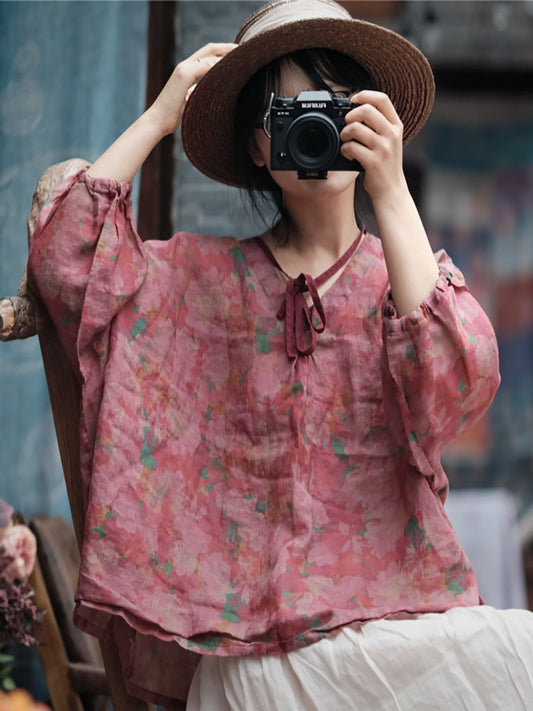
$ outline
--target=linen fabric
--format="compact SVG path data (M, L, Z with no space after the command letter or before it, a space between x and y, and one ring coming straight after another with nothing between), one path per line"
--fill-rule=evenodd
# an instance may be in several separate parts
M120 637L124 667L134 692L159 702L173 698L176 675L171 665L154 663L158 645L166 656L175 648L216 655L276 654L313 643L343 625L402 612L424 613L480 603L476 578L442 507L449 486L439 458L445 443L477 419L489 405L499 382L496 342L490 323L445 252L438 255L440 277L423 305L400 319L393 308L380 241L365 233L345 269L320 299L326 322L309 355L288 355L281 308L286 296L286 281L254 239L213 238L181 233L166 242L141 242L136 232L128 185L81 174L68 178L43 210L30 252L28 279L45 303L82 383L81 462L87 513L75 618L78 625L97 636L111 632Z
M395 620L386 619L348 626L314 645L279 656L221 657L206 656L202 659L194 677L187 705L187 711L300 711L413 711L449 711L453 709L468 711L530 711L533 697L533 614L526 610L497 610L488 606L467 608L454 608L444 613L427 613L418 617Z

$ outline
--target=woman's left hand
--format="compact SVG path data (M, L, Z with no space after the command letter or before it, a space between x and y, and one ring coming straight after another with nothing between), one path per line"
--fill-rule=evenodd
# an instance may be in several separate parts
M394 302L398 316L406 315L419 306L433 289L438 277L438 267L416 206L409 192L402 165L403 147L403 126L389 97L383 93L370 90L364 90L349 97L355 103L360 104L346 115L346 125L340 135L344 143L341 150L345 157L357 160L365 168L364 186L371 198L388 272Z
M364 187L373 199L384 198L389 193L394 193L405 184L402 162L403 150L403 125L389 97L384 93L372 90L364 90L350 96L351 102L360 104L346 115L346 125L340 135L343 144L340 150L345 158L358 160L365 170Z

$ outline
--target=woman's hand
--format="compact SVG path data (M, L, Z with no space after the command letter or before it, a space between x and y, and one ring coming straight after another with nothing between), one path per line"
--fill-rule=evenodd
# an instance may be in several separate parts
M189 57L178 64L158 97L147 112L159 125L164 135L172 133L179 127L187 98L199 80L222 58L238 45L228 43L211 43L202 47Z
M403 126L391 101L385 93L369 90L364 90L351 96L352 102L360 104L346 115L346 125L341 132L341 138L344 142L341 150L345 158L358 160L365 169L364 186L371 198L382 244L396 310L399 316L407 314L419 306L432 290L438 277L438 268L416 206L409 192L402 165L403 147Z
M346 158L358 160L365 169L364 187L373 199L383 198L388 194L397 193L399 188L403 190L406 186L402 163L403 148L402 144L403 126L393 105L388 96L380 91L364 90L350 96L351 102L360 104L346 115L346 125L340 135L344 143L340 150Z
M88 174L94 177L101 177L127 182L131 181L150 153L163 137L175 131L180 125L186 101L195 85L208 71L216 63L237 45L231 44L208 44L178 64L156 100L97 160L88 170Z

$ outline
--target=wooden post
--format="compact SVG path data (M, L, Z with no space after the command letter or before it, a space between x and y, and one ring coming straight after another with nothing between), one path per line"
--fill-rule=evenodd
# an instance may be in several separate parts
M168 239L172 234L171 213L172 191L174 168L174 136L169 134L155 148L142 166L141 176L138 217L138 231L143 239ZM151 0L149 5L148 60L146 108L153 103L174 69L175 45L174 24L177 4L174 0L162 2Z

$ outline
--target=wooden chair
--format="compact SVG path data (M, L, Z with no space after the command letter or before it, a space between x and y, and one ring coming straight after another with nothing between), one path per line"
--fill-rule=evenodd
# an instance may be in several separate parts
M30 292L24 275L16 296L0 299L0 339L5 341L25 338L38 335L49 392L54 421L77 544L81 546L84 521L80 472L78 423L80 418L81 391L79 382L60 343L52 323L41 304ZM127 694L116 647L112 641L101 641L100 646L107 683L115 711L155 711L155 706L136 699ZM40 210L53 189L69 175L78 171L87 162L75 159L50 168L42 177L35 194L28 222L28 234L31 239ZM51 695L57 694L61 699L61 686L65 684L65 678L57 674L58 665L48 661L45 665ZM46 585L38 566L33 581L46 591ZM67 711L84 711L72 697L71 705L61 707ZM41 634L49 634L50 630L41 630Z
M97 641L74 626L72 616L74 605L74 596L80 562L79 553L73 529L67 521L59 517L35 517L26 522L36 536L38 556L30 581L35 594L36 605L45 612L39 628L39 653L45 674L54 711L109 711L108 704L109 690L100 649Z

